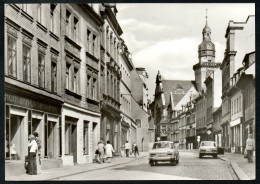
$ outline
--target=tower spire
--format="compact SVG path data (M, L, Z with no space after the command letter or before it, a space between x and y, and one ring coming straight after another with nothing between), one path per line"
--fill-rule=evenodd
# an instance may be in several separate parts
M207 21L207 17L208 19L207 13L208 9L206 7L206 17L205 15L206 19L206 23Z

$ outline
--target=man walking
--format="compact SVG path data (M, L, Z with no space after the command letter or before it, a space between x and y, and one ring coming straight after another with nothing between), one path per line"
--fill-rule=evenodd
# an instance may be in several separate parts
M248 138L246 142L246 146L248 161L248 163L253 163L253 158L252 160L253 154L253 152L255 148L254 142L252 134L250 134L249 133Z
M125 146L126 157L129 157L129 152L131 148L130 142L129 144L127 140Z

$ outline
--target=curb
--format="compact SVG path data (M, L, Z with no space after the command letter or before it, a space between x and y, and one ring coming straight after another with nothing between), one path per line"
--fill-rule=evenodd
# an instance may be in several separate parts
M148 156L149 155L144 155L146 156L141 156L135 159L131 160L127 162L117 163L119 164L110 165L105 167L93 169L88 170L84 171L77 172L62 176L54 177L55 178L50 178L42 180L37 180L40 181L48 181L59 180L61 178L65 178L71 176L80 174L93 171L104 169L112 167L121 165L125 164L130 163L137 160Z
M218 158L224 161L227 161L228 163L231 167L239 179L240 180L251 180L243 170L239 167L237 163L233 162L232 162L228 159L224 157L219 157L218 155Z

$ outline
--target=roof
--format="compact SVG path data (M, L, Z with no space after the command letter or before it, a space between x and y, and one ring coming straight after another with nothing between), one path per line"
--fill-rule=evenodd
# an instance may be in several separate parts
M189 89L193 86L194 86L196 90L196 88L195 81L185 80L162 80L162 84L165 97L165 105L168 106L170 102L170 92L172 92L173 102L176 105L183 97ZM176 94L174 93L176 89L181 88L182 88L184 90L184 94Z

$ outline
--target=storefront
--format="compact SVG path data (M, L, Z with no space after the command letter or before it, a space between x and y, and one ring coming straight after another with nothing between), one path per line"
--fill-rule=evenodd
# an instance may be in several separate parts
M96 144L97 145L100 138L100 113L93 112L64 102L62 109L62 158L64 166L69 165L89 163L92 163L95 155Z
M241 118L239 118L235 120L230 122L231 136L231 152L234 153L242 153L243 149L242 144L242 132L243 128L242 127Z
M59 97L55 98L50 95L49 97L29 91L22 89L18 87L12 88L14 87L6 83L5 98L5 118L6 122L5 125L6 155L6 159L15 160L24 160L28 153L28 136L35 131L39 133L39 137L42 143L42 150L43 168L46 159L58 159L61 155L61 106L62 102Z

